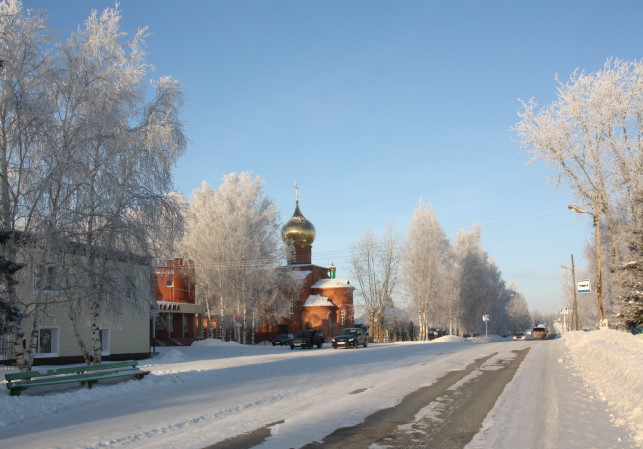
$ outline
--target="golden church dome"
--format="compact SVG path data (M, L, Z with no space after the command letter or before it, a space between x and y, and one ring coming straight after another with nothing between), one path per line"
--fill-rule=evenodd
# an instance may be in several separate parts
M283 242L289 245L301 246L312 245L313 242L316 236L316 231L314 225L304 217L299 208L298 202L297 200L295 212L292 217L283 225L281 234Z

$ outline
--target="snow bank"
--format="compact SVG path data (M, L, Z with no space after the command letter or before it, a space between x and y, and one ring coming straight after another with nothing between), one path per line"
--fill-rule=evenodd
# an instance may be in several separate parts
M491 343L507 341L508 339L500 336L494 335L483 336L477 337L467 338L451 335L447 335L431 341L439 342L460 343L467 343L465 342L474 343Z
M239 343L232 341L224 341L220 339L209 338L193 342L191 346L194 347L202 347L223 346L239 346Z
M155 360L163 363L178 362L184 361L188 359L187 355L181 351L177 349L170 349L165 353L161 356Z
M435 341L451 343L460 343L469 341L465 338L457 336L452 335L448 335L446 336L440 337L437 339L432 341Z
M470 338L469 341L476 343L490 343L507 341L509 339L500 336L494 335L490 335L482 337L484 336Z
M635 440L639 443L643 443L643 335L635 336L629 333L612 330L603 330L590 332L577 331L564 333L563 338L564 345L568 351L572 365L582 377L589 388L615 412L617 424L625 424L633 431Z

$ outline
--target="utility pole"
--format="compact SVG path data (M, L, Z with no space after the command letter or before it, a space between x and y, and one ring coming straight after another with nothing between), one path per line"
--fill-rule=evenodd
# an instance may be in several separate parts
M578 310L577 303L577 290L575 274L575 268L573 254L571 256L572 285L573 287L573 307L572 322L573 320L572 326L574 330L579 330Z
M601 242L600 233L599 200L599 194L597 190L594 201L594 213L590 212L575 205L569 205L568 208L575 213L584 213L592 216L595 230L595 245L596 267L597 272L596 277L596 290L598 302L598 309L601 329L609 327L609 322L605 319L603 303L602 275L601 260Z
M597 191L595 202L595 211L593 215L594 220L596 253L597 277L597 293L599 313L600 323L602 329L605 322L603 298L602 283L601 252L600 227L599 213L598 193Z

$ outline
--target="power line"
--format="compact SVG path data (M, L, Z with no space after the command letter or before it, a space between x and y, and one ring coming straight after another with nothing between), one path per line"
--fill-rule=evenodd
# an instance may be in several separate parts
M508 213L489 218L478 222L472 222L469 226L479 223L483 231L489 232L530 222L553 215L562 209L565 204L558 201L549 201L543 203L527 206ZM233 269L258 269L283 264L282 256L241 261L229 261L213 262L205 264L195 264L201 268L213 268L217 267ZM354 247L316 252L314 257L318 260L338 261L349 262L349 257L353 254ZM574 226L570 224L504 238L490 241L485 243L495 243L518 239L524 239L531 236L547 233ZM406 239L389 242L378 242L375 247L380 247L386 244L392 244L396 246L400 246L406 243ZM454 227L449 230L460 229L466 229L466 227Z

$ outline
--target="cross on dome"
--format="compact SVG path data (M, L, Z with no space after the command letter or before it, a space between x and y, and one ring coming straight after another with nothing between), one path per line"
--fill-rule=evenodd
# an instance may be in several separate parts
M316 236L314 225L304 217L300 210L298 203L298 194L299 188L297 182L294 185L296 200L296 207L292 217L286 222L282 228L282 239L287 245L304 246L311 246Z

